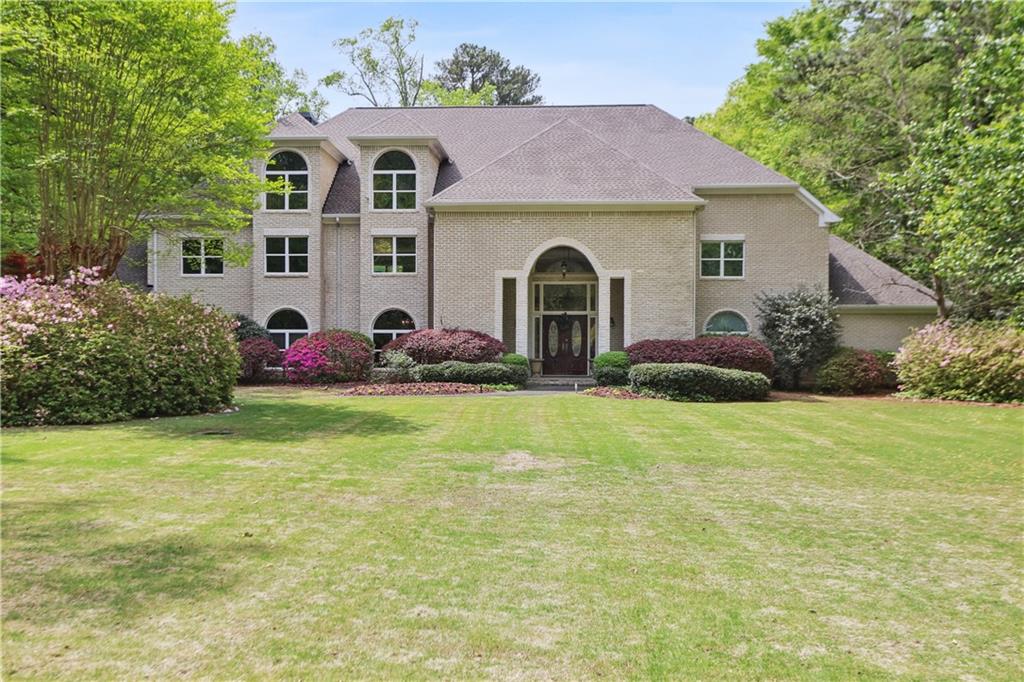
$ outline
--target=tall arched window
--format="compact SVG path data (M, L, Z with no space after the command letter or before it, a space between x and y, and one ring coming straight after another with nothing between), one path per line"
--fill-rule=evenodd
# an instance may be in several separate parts
M381 313L373 323L372 336L376 351L379 352L385 345L398 336L409 333L415 330L415 324L412 318L402 310L396 309L390 309Z
M270 192L266 193L266 210L304 210L308 208L308 168L302 156L296 152L282 151L272 156L268 162L265 174L267 181L282 180L288 183L286 191L282 193Z
M390 151L383 154L376 160L373 170L373 209L378 210L414 210L416 206L416 172L414 163L410 156L400 151Z
M746 319L737 312L728 310L715 313L707 320L704 331L710 334L727 334L744 335L750 332Z
M282 350L286 350L296 341L308 335L308 324L303 315L294 309L287 308L276 311L269 319L266 326L271 336L272 341Z

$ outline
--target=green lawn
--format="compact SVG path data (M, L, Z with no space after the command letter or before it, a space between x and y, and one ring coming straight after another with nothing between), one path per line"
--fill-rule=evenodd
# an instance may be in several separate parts
M337 398L323 391L242 390L239 413L93 427L8 430L3 438L3 677L293 677L620 678L624 677L1018 679L1022 674L1024 491L1024 410L883 400L815 399L757 404L696 404L610 400L571 395L426 398Z

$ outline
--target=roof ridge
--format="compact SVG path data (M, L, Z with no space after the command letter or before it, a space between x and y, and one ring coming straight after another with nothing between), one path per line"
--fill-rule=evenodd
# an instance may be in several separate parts
M693 194L692 187L682 187L656 171L644 162L627 153L595 132L573 119L568 119L569 121L624 157L630 160L653 175L663 180L671 186L681 190L689 194Z
M568 117L563 117L528 138L522 142L514 146L482 166L471 172L440 192L432 196L430 200L435 200L459 185L480 173L498 162L563 122L569 120Z

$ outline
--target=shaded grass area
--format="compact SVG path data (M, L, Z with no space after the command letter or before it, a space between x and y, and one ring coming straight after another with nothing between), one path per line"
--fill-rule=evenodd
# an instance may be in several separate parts
M531 397L339 398L324 392L264 388L241 391L239 413L89 427L5 431L3 443L3 672L6 677L461 677L594 678L599 677L940 678L1017 679L1021 674L1024 410L850 399L719 405L606 400L569 395Z

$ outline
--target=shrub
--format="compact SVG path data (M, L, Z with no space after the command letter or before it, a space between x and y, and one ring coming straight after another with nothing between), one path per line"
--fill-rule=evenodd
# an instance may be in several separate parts
M418 382L442 382L475 384L479 385L496 384L510 384L521 385L525 383L528 377L528 369L522 366L499 363L471 363L455 361L450 361L437 364L419 365L414 372Z
M768 396L770 381L761 373L713 367L708 365L688 363L652 363L633 366L629 373L630 388L635 391L675 400L698 401L762 400Z
M625 351L608 351L597 355L594 359L593 363L595 368L602 368L611 367L625 369L629 369L631 363L629 356Z
M593 362L594 370L594 379L599 386L625 386L628 382L628 375L630 363L629 357L624 351L610 351L596 355Z
M381 353L381 364L390 372L389 377L389 383L410 383L415 381L414 374L414 370L416 366L416 362L403 351L392 350Z
M529 368L530 365L529 360L526 356L514 353L505 353L501 359L501 363L512 365L521 366Z
M273 342L268 339L259 337L251 337L243 340L239 343L239 350L242 361L240 376L240 381L244 383L253 383L265 381L269 378L266 368L280 366L282 359L282 353Z
M501 341L484 333L470 330L452 329L423 329L397 337L385 346L384 350L402 350L420 365L455 361L473 363L494 362L500 360L506 349Z
M905 340L894 361L901 391L916 397L992 402L1024 402L1024 330L1009 323L967 323L955 326L947 322L937 322L923 328Z
M236 323L224 314L186 298L144 294L114 281L100 281L93 270L81 270L58 284L30 277L22 282L5 276L0 286L0 350L4 356L0 376L3 386L2 417L5 425L100 423L140 416L182 415L209 411L230 403L241 360L233 332Z
M649 363L686 363L703 364L728 369L736 369L761 373L770 378L774 368L773 354L764 343L747 337L737 336L706 336L688 340L645 340L633 344L626 349L630 362L634 365Z
M357 331L341 329L343 330L333 330L344 333L365 345L365 346L372 354L375 349L374 343L370 336Z
M238 324L235 330L235 336L239 342L249 339L257 338L270 340L271 336L267 329L248 316L241 314L236 314L234 317Z
M808 289L803 287L780 294L760 294L756 300L761 334L774 357L776 382L784 388L793 388L799 385L800 376L804 373L815 369L832 355L837 346L840 332L835 299L823 288Z
M841 348L819 368L816 374L816 387L820 392L843 395L852 395L872 392L882 386L885 378L883 367L874 353L851 348Z
M891 351L886 351L876 350L872 352L879 362L882 368L882 380L880 386L881 388L894 390L898 388L898 380L895 371L894 361L896 353Z
M289 381L306 384L348 382L365 380L369 375L372 364L372 352L363 340L345 331L339 330L328 330L314 333L297 341L286 351L282 366Z

